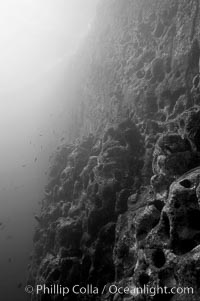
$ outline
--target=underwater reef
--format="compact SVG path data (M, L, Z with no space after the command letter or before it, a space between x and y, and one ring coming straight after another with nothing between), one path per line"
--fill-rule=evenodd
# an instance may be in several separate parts
M76 57L73 70L75 102L72 111L72 118L70 122L68 143L59 148L54 156L42 202L41 213L37 218L37 225L34 237L34 248L29 268L29 276L28 283L34 286L38 284L65 286L71 290L65 297L60 294L33 294L31 300L38 301L100 300L115 301L148 301L152 300L181 301L200 301L200 72L200 13L198 0L102 0L99 5L93 27ZM124 287L167 287L167 294L133 294L114 292L109 289L113 285ZM76 294L71 291L74 285L98 287L100 294L95 294L90 287L86 294ZM171 287L193 287L193 294L171 294Z

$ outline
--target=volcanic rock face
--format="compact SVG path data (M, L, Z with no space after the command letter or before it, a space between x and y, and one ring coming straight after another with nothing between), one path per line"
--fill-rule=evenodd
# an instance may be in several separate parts
M72 127L76 128L80 139L57 152L46 189L38 224L34 238L35 246L30 271L29 284L44 284L49 287L54 283L71 288L76 284L84 286L90 284L98 288L100 292L107 285L102 295L70 293L64 297L60 295L34 295L32 300L139 300L196 301L200 299L200 133L200 79L199 75L200 39L200 23L199 1L145 0L107 0L102 2L99 8L95 25L84 46L87 54L83 55L81 65L81 85L82 89L74 109L77 113ZM119 287L167 287L167 294L126 294L114 293L108 289L113 284ZM193 293L173 293L169 290L175 287L193 287Z

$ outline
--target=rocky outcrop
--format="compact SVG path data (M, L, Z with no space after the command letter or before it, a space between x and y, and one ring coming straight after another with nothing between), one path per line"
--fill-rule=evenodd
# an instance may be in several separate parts
M49 286L56 284L72 288L76 283L84 286L91 284L104 294L74 294L70 291L64 298L60 295L34 295L32 300L124 300L147 300L196 301L200 299L199 271L200 267L200 133L200 90L199 69L200 47L199 1L146 0L107 0L101 2L94 27L83 47L85 51L81 58L77 55L79 92L75 106L76 116L71 126L76 129L78 140L58 150L50 174L49 182L45 190L45 195L34 238L35 245L30 272L29 283L34 285L43 283ZM167 294L133 294L113 292L108 289L113 285L130 289L143 286L167 288ZM193 287L193 294L184 294L172 293L172 287Z
M59 177L54 173L50 172L51 178L47 188L49 192L45 197L41 214L38 218L39 225L34 237L35 247L30 278L37 283L44 283L50 285L54 283L65 286L73 285L74 281L82 283L91 283L101 288L108 282L114 281L115 275L115 265L112 257L115 241L115 229L118 216L127 211L129 198L139 185L144 152L144 141L135 124L128 119L117 127L109 128L100 141L92 136L72 147L67 160L63 164ZM57 162L62 154L63 150L55 156Z

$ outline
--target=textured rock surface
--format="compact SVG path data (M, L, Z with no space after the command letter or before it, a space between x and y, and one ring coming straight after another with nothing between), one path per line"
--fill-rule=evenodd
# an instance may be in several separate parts
M95 24L81 51L81 55L76 57L77 81L79 93L75 93L77 99L74 109L71 136L80 139L62 149L56 154L49 181L45 190L45 195L34 239L35 246L30 271L29 284L57 284L70 287L78 283L84 286L89 283L101 289L106 285L114 284L125 287L144 286L193 287L195 294L172 294L151 296L147 295L129 295L111 294L107 288L102 296L88 295L46 296L33 296L33 300L149 300L196 301L200 299L200 133L200 81L199 77L200 37L200 13L198 0L102 0L98 10Z

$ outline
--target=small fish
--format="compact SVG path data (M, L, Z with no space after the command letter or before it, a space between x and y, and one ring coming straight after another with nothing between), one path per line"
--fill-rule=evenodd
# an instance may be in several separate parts
M35 157L34 162L38 161L37 160L37 157Z
M65 137L62 137L60 140L61 142L65 140Z
M34 216L34 217L36 220L37 221L40 223L41 222L41 218L37 215Z
M10 256L8 259L9 264L10 263L12 262L12 258Z
M22 287L22 283L20 282L17 286L17 288L21 288Z
M23 168L26 167L26 164L23 164L22 166Z

